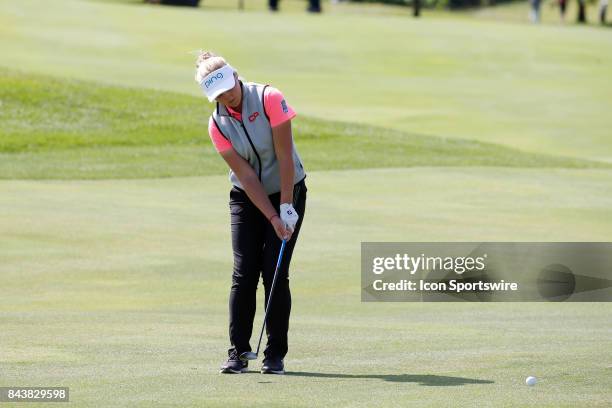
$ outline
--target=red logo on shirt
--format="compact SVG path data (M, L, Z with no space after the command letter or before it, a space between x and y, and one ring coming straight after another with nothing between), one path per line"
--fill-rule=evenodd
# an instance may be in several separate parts
M251 122L255 121L258 116L259 116L259 112L257 112L253 113L253 114L249 116L249 121Z

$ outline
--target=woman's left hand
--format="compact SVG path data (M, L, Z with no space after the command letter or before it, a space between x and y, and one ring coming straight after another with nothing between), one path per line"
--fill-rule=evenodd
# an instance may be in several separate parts
M280 205L280 217L285 224L287 229L293 232L297 223L299 219L299 215L292 205L292 204L288 203L284 203Z

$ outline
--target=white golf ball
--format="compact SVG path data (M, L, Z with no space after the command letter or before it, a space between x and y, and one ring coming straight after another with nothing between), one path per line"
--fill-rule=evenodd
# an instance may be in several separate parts
M536 377L530 376L528 377L527 377L525 382L527 386L532 386L536 385L537 381Z

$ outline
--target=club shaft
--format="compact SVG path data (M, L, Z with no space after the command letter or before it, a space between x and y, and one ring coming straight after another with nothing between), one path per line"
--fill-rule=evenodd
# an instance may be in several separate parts
M286 244L286 240L282 240L282 242L277 262L269 295L265 310L263 322L260 334L256 353L258 356L259 352L262 338L264 330L266 326L267 316L269 311L274 289L276 282L279 269L281 264L284 251Z

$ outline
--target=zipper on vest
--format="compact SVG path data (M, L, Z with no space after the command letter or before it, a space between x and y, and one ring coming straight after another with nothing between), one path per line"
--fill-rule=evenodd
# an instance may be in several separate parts
M262 176L261 178L262 167L261 160L259 155L253 143L247 130L242 121L240 121L240 123L243 129L252 148L257 158L259 166L258 177L261 182Z

